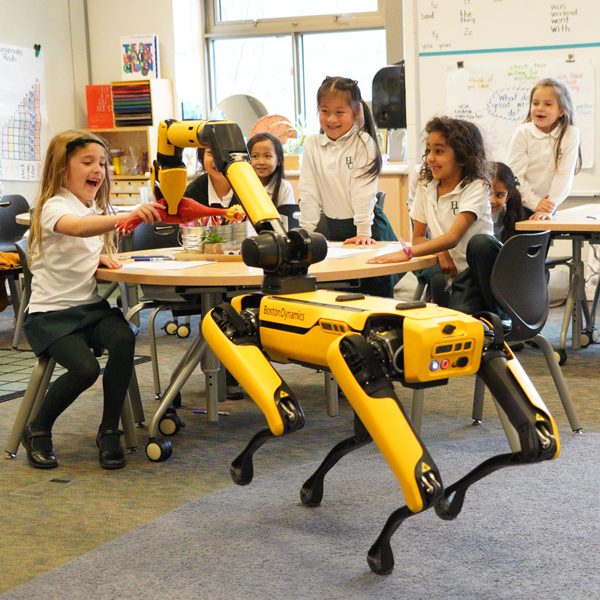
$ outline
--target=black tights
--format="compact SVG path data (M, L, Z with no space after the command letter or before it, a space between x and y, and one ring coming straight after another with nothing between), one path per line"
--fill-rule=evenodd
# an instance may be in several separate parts
M105 348L108 352L108 359L103 378L104 402L102 421L100 426L102 430L116 430L132 373L135 342L134 334L122 317L111 315L88 327L59 339L48 347L47 352L60 365L67 369L50 387L36 416L30 424L33 431L50 431L56 420L82 392L92 386L99 376L100 366L91 348Z

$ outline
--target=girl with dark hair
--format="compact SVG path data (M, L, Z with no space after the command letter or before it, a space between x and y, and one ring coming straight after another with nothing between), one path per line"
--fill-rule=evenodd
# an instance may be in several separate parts
M323 212L325 216L330 240L359 245L373 244L377 241L396 241L396 237L389 222L382 209L376 205L377 184L382 165L382 158L376 139L375 124L369 108L362 99L360 90L356 81L341 77L327 77L318 89L317 100L321 133L308 137L304 150L299 184L300 226L310 232L315 230ZM392 297L394 284L399 280L398 276L370 278L364 285L364 291L369 294Z
M492 217L494 224L494 234L497 239L504 243L515 234L515 222L526 219L525 212L522 202L521 195L517 186L515 177L511 169L503 163L494 161L493 165L492 192L490 196L490 200L492 211Z
M494 238L489 197L491 188L482 135L477 126L471 122L445 117L434 117L425 126L426 149L413 204L410 213L413 223L413 244L400 251L373 258L368 263L404 262L415 256L437 254L439 265L415 272L420 281L430 284L433 303L471 314L484 310L496 312L500 310L491 293L489 281L494 263L502 244ZM425 237L428 226L432 240Z
M265 189L276 207L286 204L296 204L292 185L285 179L284 170L284 164L283 147L279 138L268 132L263 132L255 135L248 141L247 146L253 167Z

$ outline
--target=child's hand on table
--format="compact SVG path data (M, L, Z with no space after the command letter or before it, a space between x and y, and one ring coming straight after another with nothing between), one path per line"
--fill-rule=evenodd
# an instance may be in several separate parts
M346 239L343 243L344 245L349 244L362 245L366 245L377 244L376 240L375 240L368 236L364 235L358 235L351 238Z
M106 255L101 254L99 258L99 267L105 267L111 269L120 269L123 265Z

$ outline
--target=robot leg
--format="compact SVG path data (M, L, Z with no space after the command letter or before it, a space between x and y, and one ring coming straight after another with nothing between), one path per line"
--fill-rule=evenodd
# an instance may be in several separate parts
M254 452L271 437L285 435L300 429L304 426L305 420L302 409L295 395L272 366L259 347L251 326L235 310L230 304L225 303L216 307L203 319L202 332L206 340L220 360L248 393L265 415L269 428L257 433L238 457L233 461L230 471L234 482L239 485L247 485L252 481L253 475L252 459Z
M494 348L484 351L479 373L513 429L520 448L513 452L496 456L486 460L461 479L446 488L443 499L436 507L436 512L441 519L452 520L460 513L467 489L474 483L491 473L501 468L555 459L560 453L560 444L556 425L544 403L526 374L508 347L500 349Z
M367 559L371 570L379 574L391 573L394 565L394 559L390 544L391 537L405 519L434 505L443 497L444 492L439 471L420 439L397 397L392 384L386 377L372 347L360 334L348 334L331 345L328 351L327 359L332 372L366 430L375 442L400 483L407 505L397 510L390 516L377 540L370 550Z

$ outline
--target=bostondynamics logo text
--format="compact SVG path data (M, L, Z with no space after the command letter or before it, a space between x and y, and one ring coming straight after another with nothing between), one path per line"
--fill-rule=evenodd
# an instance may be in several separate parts
M267 316L278 317L284 320L288 320L304 321L305 317L304 312L287 310L282 307L271 307L265 305L263 308L263 315Z

